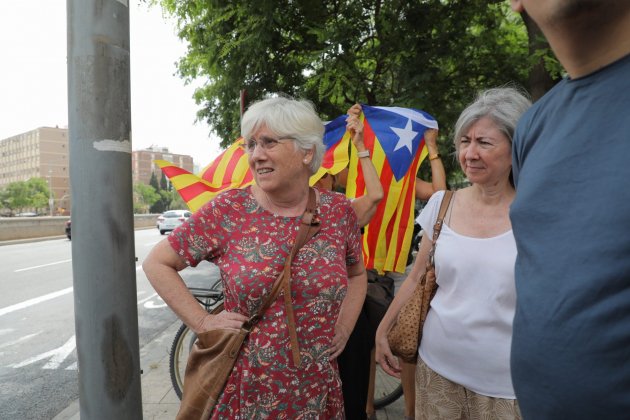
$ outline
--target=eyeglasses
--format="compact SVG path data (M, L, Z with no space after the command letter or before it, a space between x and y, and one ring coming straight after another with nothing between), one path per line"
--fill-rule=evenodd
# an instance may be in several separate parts
M273 149L284 140L295 140L291 137L283 137L277 138L265 137L261 137L258 141L252 138L241 143L241 147L245 150L246 153L253 153L256 147L257 146L261 148L266 151L269 151Z

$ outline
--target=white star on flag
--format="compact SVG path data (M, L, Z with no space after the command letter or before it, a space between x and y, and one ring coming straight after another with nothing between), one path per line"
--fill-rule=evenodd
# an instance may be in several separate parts
M418 133L412 130L412 124L410 119L408 119L405 128L403 129L395 127L390 127L392 131L393 131L398 135L399 139L394 149L395 151L406 146L411 154L412 152L412 143L414 139Z

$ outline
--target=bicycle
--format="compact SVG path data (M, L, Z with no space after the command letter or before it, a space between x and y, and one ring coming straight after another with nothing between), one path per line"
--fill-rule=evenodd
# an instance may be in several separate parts
M181 401L183 386L185 369L189 353L192 346L196 339L196 334L189 329L184 323L179 328L174 337L171 347L169 359L169 368L172 385L177 396ZM384 407L399 399L403 392L400 380L389 375L382 370L378 364L376 365L374 406L377 410ZM188 287L198 302L209 312L222 309L223 301L223 293L220 288L221 284L219 279L208 288Z

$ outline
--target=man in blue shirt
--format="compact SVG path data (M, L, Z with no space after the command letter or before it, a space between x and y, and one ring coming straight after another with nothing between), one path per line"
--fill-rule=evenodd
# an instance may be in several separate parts
M512 0L513 10L527 13L539 26L569 75L536 103L519 122L513 144L513 166L516 194L510 214L518 252L516 271L517 308L514 322L511 361L513 385L524 418L538 420L555 419L630 419L630 0Z

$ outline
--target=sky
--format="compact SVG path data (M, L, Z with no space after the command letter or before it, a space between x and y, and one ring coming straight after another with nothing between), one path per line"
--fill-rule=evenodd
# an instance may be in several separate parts
M53 127L68 127L66 0L0 0L0 140L44 126ZM195 87L186 85L176 74L176 61L185 54L186 46L176 35L174 20L163 18L160 6L150 7L135 0L130 0L130 43L132 150L138 150L153 146L168 147L170 152L192 156L195 164L200 170L220 154L219 141L205 122L195 122L198 107L192 97Z

